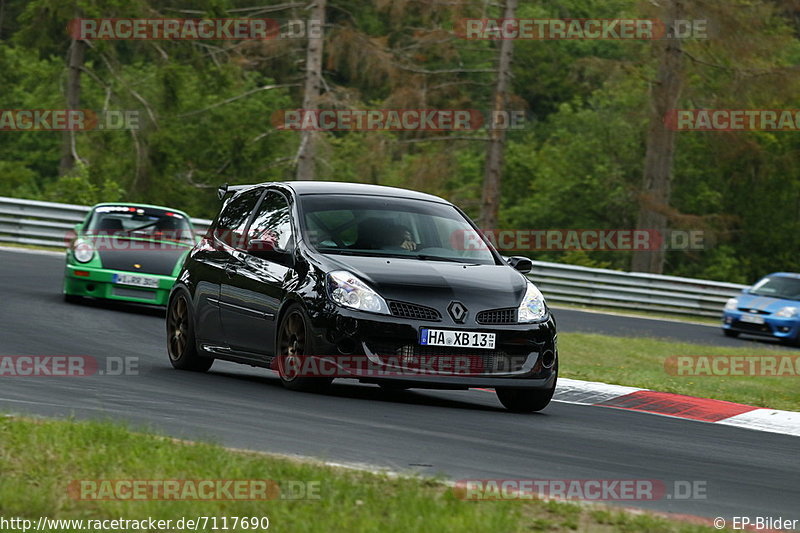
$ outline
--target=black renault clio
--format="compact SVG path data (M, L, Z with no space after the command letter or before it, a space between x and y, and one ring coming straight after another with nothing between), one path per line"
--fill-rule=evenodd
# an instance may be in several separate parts
M189 254L170 294L167 316L168 354L174 368L206 372L216 358L274 369L286 387L295 390L320 389L337 377L354 378L390 389L423 388L449 389L494 388L501 403L512 411L539 411L549 404L556 386L558 357L555 322L539 290L523 274L531 270L531 261L521 257L503 258L460 209L439 197L402 189L353 183L300 181L219 188L223 207L207 233Z

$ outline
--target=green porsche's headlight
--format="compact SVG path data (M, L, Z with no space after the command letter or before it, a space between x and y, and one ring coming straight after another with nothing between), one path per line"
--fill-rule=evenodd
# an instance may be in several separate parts
M90 261L93 257L95 251L93 246L89 242L83 241L77 241L73 247L73 255L76 260L81 263L86 263Z

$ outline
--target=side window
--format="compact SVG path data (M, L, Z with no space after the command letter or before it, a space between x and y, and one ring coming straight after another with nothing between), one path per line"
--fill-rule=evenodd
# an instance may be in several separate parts
M215 238L235 248L240 248L244 247L244 240L247 223L264 189L255 189L257 190L247 191L232 199L225 207L219 217L214 230L214 234Z
M282 195L274 191L268 191L261 204L248 232L248 240L256 239L262 241L254 249L284 251L288 250L292 243L292 228L289 204Z

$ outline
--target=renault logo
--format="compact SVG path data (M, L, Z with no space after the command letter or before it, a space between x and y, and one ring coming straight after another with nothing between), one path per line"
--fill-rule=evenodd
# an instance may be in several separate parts
M455 322L459 323L463 323L467 317L468 311L466 307L461 303L457 301L453 301L447 308L448 312Z

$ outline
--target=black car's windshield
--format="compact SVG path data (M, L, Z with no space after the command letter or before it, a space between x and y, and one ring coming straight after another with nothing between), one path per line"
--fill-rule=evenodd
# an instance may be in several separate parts
M303 195L300 201L301 216L309 244L322 253L384 257L399 257L423 260L487 264L495 264L495 260L486 243L463 216L452 206L433 202L377 196L321 195Z
M88 235L112 235L118 237L130 236L189 243L193 241L192 228L184 215L161 209L148 207L124 206L98 206L94 211L85 230Z
M785 299L800 300L800 278L796 278L783 276L773 276L765 278L760 281L749 290L750 294Z

